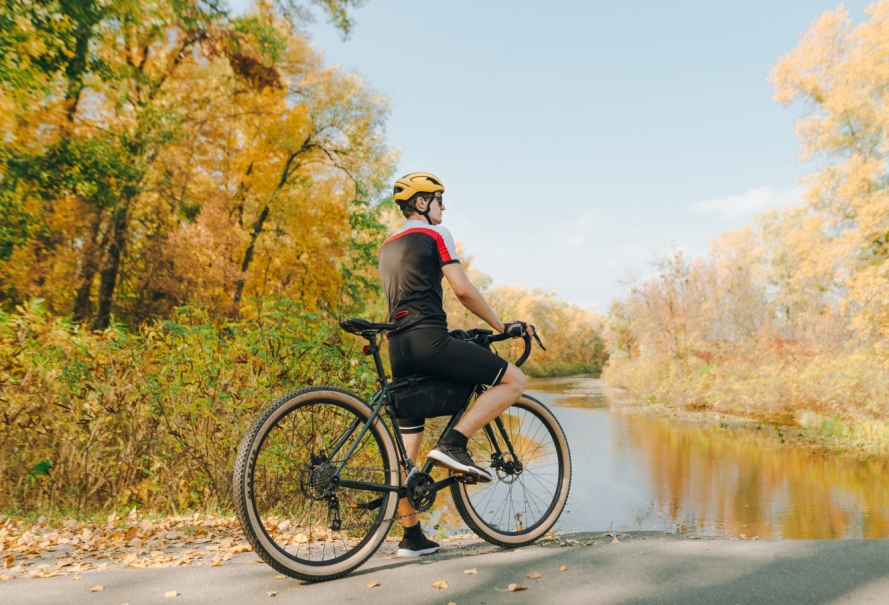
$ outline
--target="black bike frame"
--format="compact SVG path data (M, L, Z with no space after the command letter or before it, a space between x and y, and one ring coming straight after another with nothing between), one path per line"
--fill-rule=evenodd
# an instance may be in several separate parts
M373 356L380 387L369 402L372 412L370 417L362 426L361 431L344 456L334 476L337 486L383 493L388 492L398 493L400 498L408 494L405 486L393 486L357 481L339 479L340 474L363 438L385 406L392 423L399 467L409 474L415 471L413 462L408 458L402 436L397 423L394 404L390 391L391 387L387 379L380 355L375 332L366 331L360 335L369 341L369 346L365 348L365 352ZM442 438L450 432L462 416L474 395L478 395L486 388L479 384L470 394L460 411L451 418L442 434ZM362 422L356 418L327 455L328 460L332 460ZM458 481L460 477L452 475L443 480L424 486L427 491L433 493ZM491 443L494 456L499 457L503 455L493 429L489 423L483 428ZM515 453L502 420L498 417L494 422L514 461ZM434 463L427 459L420 472L427 474L431 472Z

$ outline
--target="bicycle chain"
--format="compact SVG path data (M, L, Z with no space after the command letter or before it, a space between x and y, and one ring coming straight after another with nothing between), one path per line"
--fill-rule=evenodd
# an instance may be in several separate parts
M418 513L416 512L406 514L393 516L393 517L381 520L381 523L389 523L400 520L405 517L415 515ZM377 468L363 467L347 467L343 470L365 470L378 473L383 473L388 472ZM350 529L359 529L361 526L344 526L340 525L340 531L344 531ZM390 473L401 471L388 471ZM423 512L422 510L417 512Z

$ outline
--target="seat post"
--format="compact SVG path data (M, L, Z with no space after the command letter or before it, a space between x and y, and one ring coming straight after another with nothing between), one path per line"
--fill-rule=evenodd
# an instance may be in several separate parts
M376 334L372 332L366 332L362 335L369 341L369 346L365 348L365 353L369 353L372 354L377 372L379 377L380 386L382 387L386 386L387 382L384 366L383 366L376 340Z

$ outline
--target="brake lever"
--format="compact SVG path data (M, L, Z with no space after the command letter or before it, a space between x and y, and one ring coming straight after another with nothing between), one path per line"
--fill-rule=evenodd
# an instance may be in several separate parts
M532 334L533 336L542 350L546 352L546 349L542 343L536 331L536 328L532 325L531 324Z

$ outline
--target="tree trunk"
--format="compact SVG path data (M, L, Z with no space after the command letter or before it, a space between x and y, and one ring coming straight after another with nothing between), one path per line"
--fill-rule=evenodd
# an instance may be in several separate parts
M238 313L246 278L246 273L253 259L256 241L263 229L264 222L266 221L270 212L270 207L268 203L263 209L258 219L254 224L249 244L246 250L241 269L241 274L235 283L236 289L234 299L234 313Z
M269 215L271 203L286 184L290 176L296 169L293 164L299 153L307 147L304 143L302 150L293 153L289 156L282 171L278 185L267 201L258 219L254 222L250 240L243 259L241 269L241 274L235 282L235 289L233 315L238 315L241 300L246 279L246 273L254 257L255 245L258 238Z
M84 75L88 68L90 48L90 42L93 36L93 29L96 23L101 19L102 13L94 1L86 1L68 5L65 11L74 23L73 33L74 41L74 50L65 70L67 82L67 89L65 95L67 122L73 122L84 86Z
M102 213L98 210L94 216L89 235L89 239L85 244L79 276L80 285L77 290L73 312L74 321L83 322L90 318L92 314L91 303L91 296L94 279L98 271L101 258L101 250L103 246L99 242L99 233L102 220Z
M114 292L117 284L121 260L126 245L128 226L128 215L129 199L116 210L113 218L109 238L109 242L100 276L100 280L97 304L97 311L92 325L92 329L105 329L109 325Z

